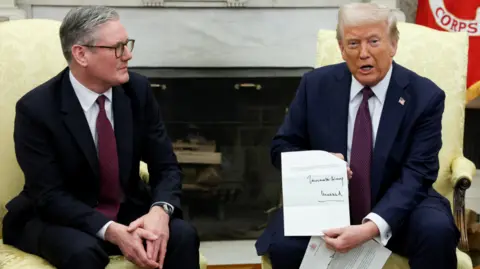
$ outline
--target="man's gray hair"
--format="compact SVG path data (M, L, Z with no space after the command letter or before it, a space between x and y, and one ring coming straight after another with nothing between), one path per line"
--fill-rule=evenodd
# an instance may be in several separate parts
M399 32L397 26L397 19L392 10L385 6L372 3L351 3L343 6L339 9L338 16L338 20L336 32L337 41L342 42L344 26L357 26L375 23L386 22L388 27L388 34L392 42L398 42L399 38Z
M62 23L59 33L63 53L68 63L70 63L72 59L72 46L77 44L88 45L95 45L96 39L95 33L97 27L109 21L119 19L119 15L113 8L102 6L81 6L83 7L74 8L68 12Z

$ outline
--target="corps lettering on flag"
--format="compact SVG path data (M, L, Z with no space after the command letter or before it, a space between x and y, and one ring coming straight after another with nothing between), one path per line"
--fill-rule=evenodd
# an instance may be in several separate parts
M477 10L480 6L480 0L419 0L416 19L416 23L422 25L439 30L454 32L467 32L469 35L469 46L467 83L468 93L474 93L469 99L476 97L480 91L480 61L477 60L480 59L480 8L477 16Z

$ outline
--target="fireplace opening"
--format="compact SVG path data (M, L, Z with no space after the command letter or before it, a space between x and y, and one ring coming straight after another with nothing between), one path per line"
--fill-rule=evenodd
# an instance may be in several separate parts
M149 79L155 96L161 108L162 116L184 175L183 182L182 208L184 212L184 218L196 227L201 241L256 239L266 226L270 212L279 204L281 195L281 174L271 164L269 151L272 139L282 122L289 104L294 96L302 75L312 68L131 68L132 71L145 75Z

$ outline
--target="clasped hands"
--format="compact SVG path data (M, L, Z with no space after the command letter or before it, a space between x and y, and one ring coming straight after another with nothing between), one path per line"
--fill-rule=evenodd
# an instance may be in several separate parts
M328 248L341 253L345 253L352 249L377 236L379 233L378 227L372 221L368 221L363 224L331 229L324 231L324 239ZM347 171L348 179L351 179L353 174L350 168L347 165ZM340 159L344 160L344 156L339 153L331 153Z
M114 222L109 225L105 234L105 239L113 244L118 246L126 259L143 268L162 268L167 250L167 245L169 237L169 216L161 207L153 206L148 213L134 221L128 227L119 223ZM146 250L143 244L144 239L146 242Z

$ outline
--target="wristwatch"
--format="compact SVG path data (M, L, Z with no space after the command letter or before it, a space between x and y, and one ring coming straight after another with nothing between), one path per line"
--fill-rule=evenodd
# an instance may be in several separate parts
M152 204L150 208L154 207L155 206L159 206L161 208L171 217L174 211L174 207L171 205L165 202L156 202Z
M160 206L171 218L171 216L173 213L173 208L171 208L168 204L164 203L162 204L157 205Z

